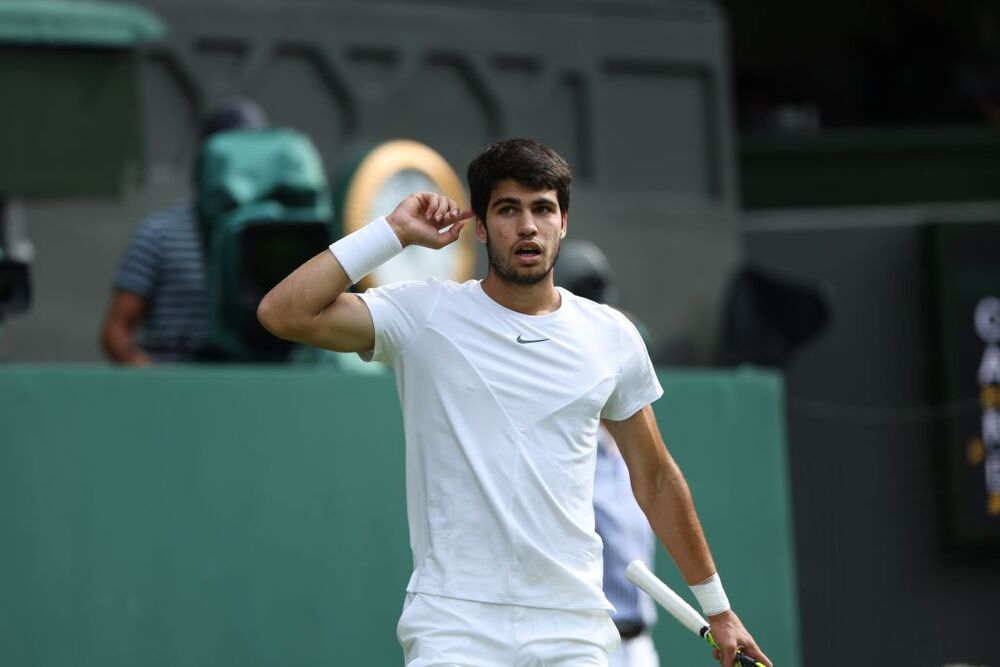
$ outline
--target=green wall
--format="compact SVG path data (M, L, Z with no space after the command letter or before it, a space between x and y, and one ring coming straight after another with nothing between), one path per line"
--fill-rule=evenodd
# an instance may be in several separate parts
M15 367L0 368L0 664L44 667L138 665L393 665L402 662L393 631L409 569L400 413L391 376L357 376L304 368L185 368L138 371L91 367ZM729 593L744 620L778 665L798 665L797 626L780 378L759 372L670 371L663 374L666 395L656 407L662 431L688 477ZM656 636L667 665L712 665L709 652L669 618L662 618ZM657 571L677 583L673 567L661 552Z

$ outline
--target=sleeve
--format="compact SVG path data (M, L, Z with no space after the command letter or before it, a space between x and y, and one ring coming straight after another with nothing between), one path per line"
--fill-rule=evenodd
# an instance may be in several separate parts
M645 345L636 327L622 315L620 325L620 370L617 383L602 411L601 418L613 421L621 421L627 419L644 407L662 396L663 391Z
M435 281L406 281L369 289L358 295L367 306L371 314L375 331L375 345L373 350L360 356L367 361L378 361L390 365L409 344L419 336L430 320L441 293L441 285Z
M159 241L159 236L150 218L142 222L134 234L119 266L114 283L115 288L126 290L147 298L153 293L161 259L161 245Z

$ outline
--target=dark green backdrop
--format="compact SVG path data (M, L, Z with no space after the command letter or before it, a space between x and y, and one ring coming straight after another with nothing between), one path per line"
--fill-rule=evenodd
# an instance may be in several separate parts
M391 376L355 376L302 368L200 368L134 371L99 368L6 367L0 377L0 664L21 666L394 665L402 662L393 631L410 565L405 512L402 428ZM662 431L688 477L730 597L777 665L798 665L797 626L780 378L763 372L664 372L665 397L656 405ZM713 665L701 643L663 615L655 636L667 665ZM678 579L667 557L660 553L657 571L676 584Z

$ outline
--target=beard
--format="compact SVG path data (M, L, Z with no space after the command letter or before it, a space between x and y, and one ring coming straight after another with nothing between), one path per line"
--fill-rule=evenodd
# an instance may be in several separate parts
M522 286L531 286L541 282L552 273L559 255L560 243L556 241L555 251L550 262L538 267L520 269L514 266L507 257L501 255L492 244L487 232L486 244L489 266L500 278L509 283Z

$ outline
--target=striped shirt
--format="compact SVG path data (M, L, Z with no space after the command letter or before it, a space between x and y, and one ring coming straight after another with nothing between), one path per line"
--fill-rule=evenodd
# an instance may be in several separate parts
M596 530L603 541L604 593L617 611L612 615L616 623L641 623L648 627L655 623L656 611L651 599L625 578L624 571L629 562L639 558L652 568L655 544L654 536L645 515L639 507L632 493L628 470L613 438L602 425L598 433L598 446L595 477L594 501Z
M139 225L121 262L114 284L116 288L137 294L148 301L141 346L154 360L160 362L189 362L207 337L208 321L206 281L203 245L193 202L187 201L151 215Z

